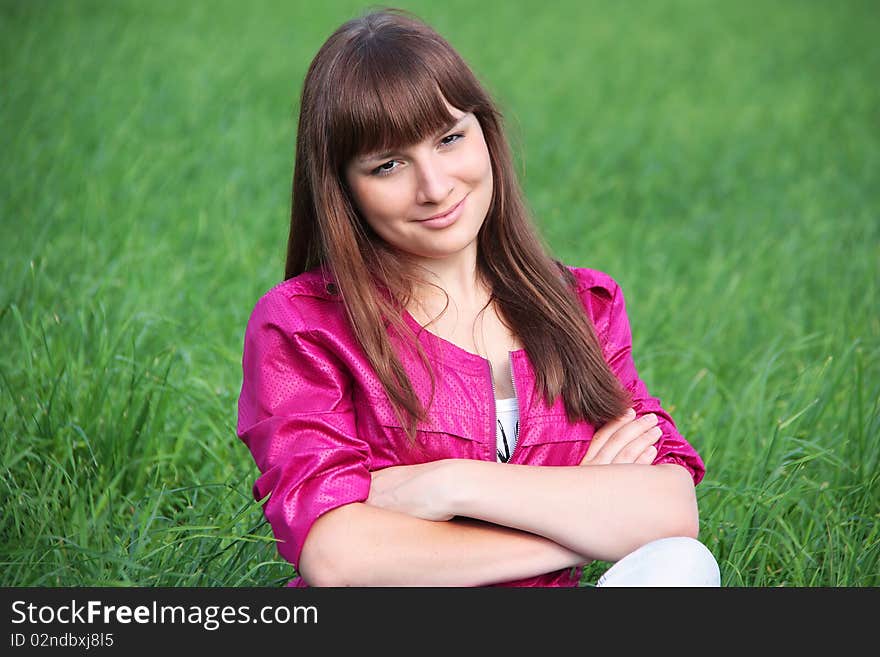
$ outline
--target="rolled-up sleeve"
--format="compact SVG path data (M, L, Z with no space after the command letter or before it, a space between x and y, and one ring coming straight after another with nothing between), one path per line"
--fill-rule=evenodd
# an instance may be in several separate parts
M659 399L650 395L645 384L639 377L632 355L632 334L626 311L623 293L619 285L613 281L608 326L603 346L608 363L623 385L631 394L634 407L638 417L651 413L656 414L663 435L655 445L658 451L653 464L666 463L677 463L689 471L696 485L701 481L705 473L704 463L694 448L681 436L672 418L662 407Z
M369 493L371 479L369 471L370 452L367 443L357 437L349 376L336 357L322 345L315 330L307 327L292 299L277 291L270 291L258 301L247 324L242 357L243 377L238 406L237 436L249 447L260 473L253 487L254 498L264 501L264 512L276 538L280 555L296 566L306 537L314 521L325 512L349 503L365 501Z

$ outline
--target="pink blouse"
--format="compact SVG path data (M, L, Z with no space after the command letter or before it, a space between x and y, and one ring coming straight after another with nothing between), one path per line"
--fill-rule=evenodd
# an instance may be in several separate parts
M239 400L237 434L249 448L260 473L252 491L257 500L265 499L264 511L276 538L280 555L296 565L307 533L319 515L345 504L367 500L372 471L394 465L414 464L445 458L496 460L495 402L489 361L430 333L405 312L405 320L416 331L435 369L437 389L426 420L418 425L416 446L410 443L377 376L355 338L328 272L317 268L278 284L259 299L250 317L244 337L242 386ZM640 379L631 355L631 333L621 289L608 274L585 268L570 268L578 283L577 291L601 344L605 358L631 396L638 416L656 413L662 433L654 463L676 463L687 469L697 485L705 473L704 463L694 449L679 433L672 419ZM520 416L518 440L508 463L551 466L578 464L585 454L595 429L588 421L568 422L561 397L549 405L534 389L535 375L527 352L520 350L509 353ZM392 341L421 401L428 402L431 381L417 356L393 336ZM567 569L505 584L513 586L575 586L580 582L580 569ZM306 585L298 577L290 585Z

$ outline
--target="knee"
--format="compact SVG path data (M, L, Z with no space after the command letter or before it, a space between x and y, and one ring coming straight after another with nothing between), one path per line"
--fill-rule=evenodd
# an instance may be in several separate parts
M697 540L689 537L670 537L653 541L644 545L624 557L610 568L598 582L597 586L686 587L720 587L720 570L714 557L707 547Z
M692 586L715 587L720 586L720 569L714 556L704 544L694 538L686 537L671 537L657 540L650 544L652 551L656 552L658 560L663 563L656 571L664 572L675 580L673 585L685 587Z

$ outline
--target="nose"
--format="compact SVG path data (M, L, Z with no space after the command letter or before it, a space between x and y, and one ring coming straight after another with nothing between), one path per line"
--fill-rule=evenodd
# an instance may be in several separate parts
M454 187L452 180L437 158L429 158L415 165L416 175L416 199L419 204L442 204L450 195Z

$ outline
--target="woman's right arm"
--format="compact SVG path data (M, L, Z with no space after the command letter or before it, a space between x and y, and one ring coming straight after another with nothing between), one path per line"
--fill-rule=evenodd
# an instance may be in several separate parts
M318 586L480 586L518 580L586 563L588 560L549 540L530 533L465 518L458 518L448 521L431 521L361 503L353 503L329 511L314 522L301 553L298 571L308 583Z
M300 572L306 580L329 586L351 585L358 586L390 585L395 586L477 586L521 579L585 563L589 560L547 538L504 526L465 518L457 518L445 523L442 513L433 515L438 520L427 520L410 513L390 510L373 500L372 492L367 504L353 504L331 511L315 522L305 544L300 561ZM655 441L630 410L625 416L609 422L596 432L581 465L628 464L650 464L657 452L652 446ZM406 481L408 474L403 474L404 487L381 485L399 503L407 496ZM400 473L429 472L432 464L394 468ZM418 491L423 496L442 498L443 492L429 489ZM364 550L352 551L346 547L353 545L365 546Z
M351 376L334 355L328 352L302 318L296 302L277 290L264 296L254 309L245 332L242 388L239 400L238 435L248 447L261 473L254 486L255 497L264 501L264 511L277 540L278 553L293 564L308 584L359 585L474 585L498 583L544 574L588 561L548 539L514 529L466 519L437 522L366 504L371 490L371 446L358 435L351 403Z

